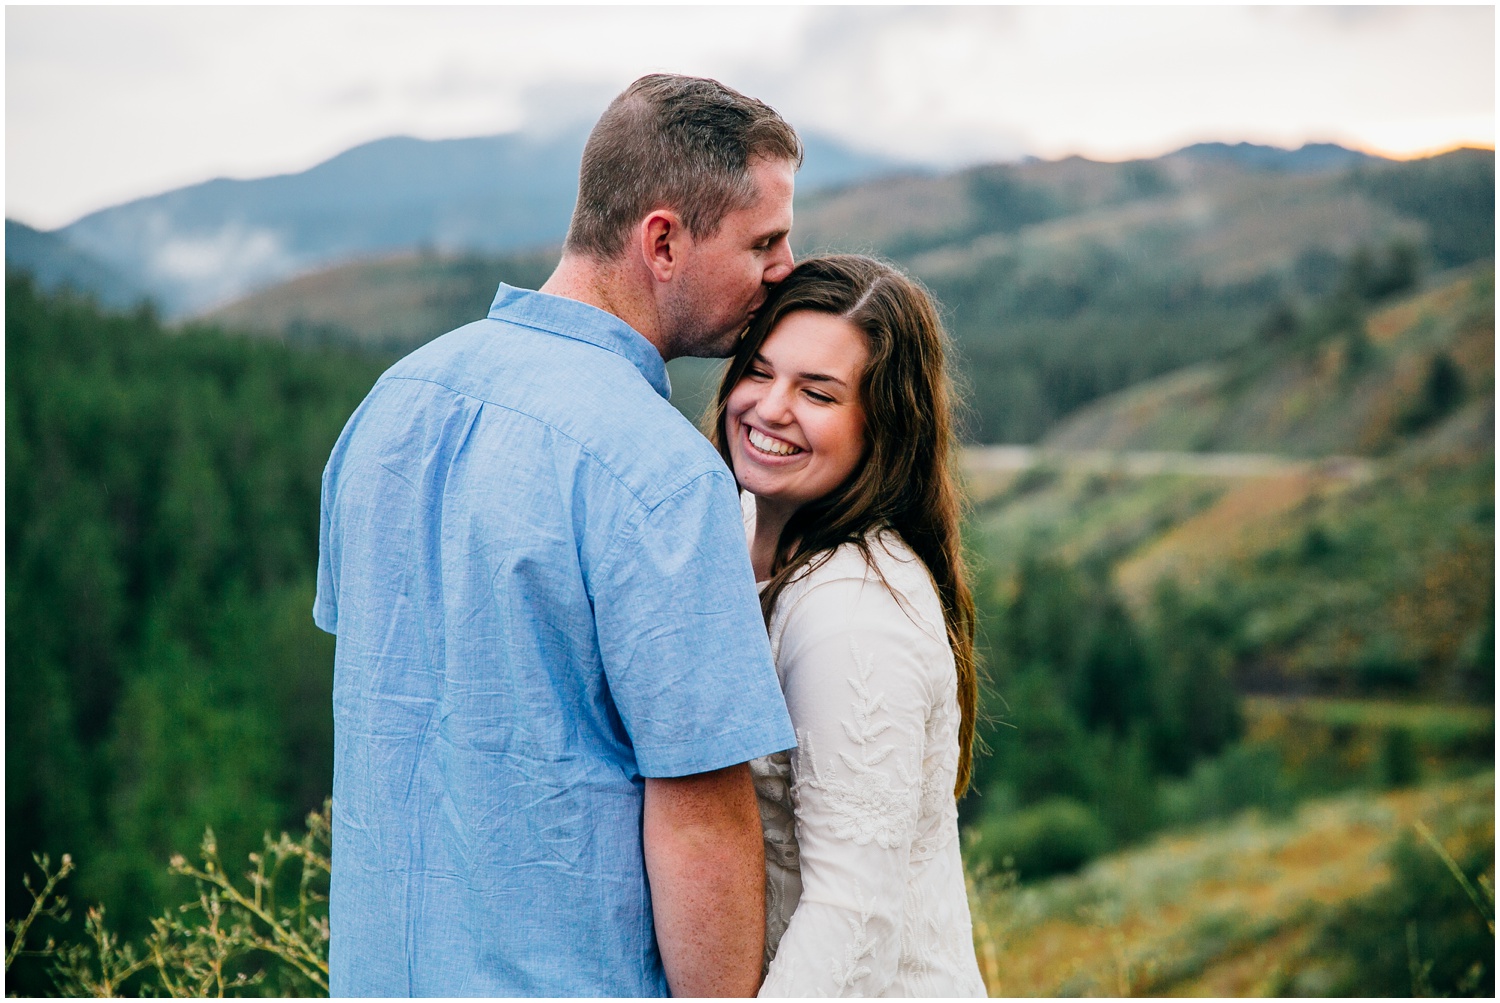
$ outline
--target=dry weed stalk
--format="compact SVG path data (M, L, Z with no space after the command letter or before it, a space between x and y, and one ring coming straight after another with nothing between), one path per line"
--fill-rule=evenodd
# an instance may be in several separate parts
M1479 878L1479 890L1468 878L1451 855L1423 821L1419 819L1414 822L1414 828L1439 858L1458 883L1478 912L1484 919L1492 936L1495 934L1495 899L1493 887L1486 882L1482 874Z
M38 893L32 886L30 875L22 875L23 885L32 898L32 904L26 916L20 920L8 920L4 927L13 936L5 957L5 970L9 970L16 958L23 955L50 955L56 952L56 944L50 936L40 950L26 950L25 941L31 927L39 918L46 917L64 923L69 917L66 898L55 894L58 884L75 869L70 855L63 854L57 872L51 871L50 856L33 854L33 860L42 873L44 881L42 891Z
M181 854L171 858L171 872L195 880L197 897L157 918L140 949L106 929L102 906L88 910L83 943L58 947L50 937L41 949L27 950L24 941L34 922L43 916L66 922L66 900L55 893L59 882L74 869L68 856L54 873L46 856L35 858L46 882L40 892L33 890L29 876L23 880L34 901L27 918L6 923L13 939L7 951L6 968L20 955L51 957L51 978L61 996L120 996L128 989L177 997L227 996L260 986L268 980L267 960L276 975L271 991L281 995L328 995L328 930L327 907L331 805L326 801L322 809L307 816L308 831L295 841L284 832L274 841L267 833L262 851L248 855L253 868L244 875L246 887L232 879L222 864L214 831L206 830L200 849L201 865L190 864ZM291 892L289 903L278 902L278 889Z

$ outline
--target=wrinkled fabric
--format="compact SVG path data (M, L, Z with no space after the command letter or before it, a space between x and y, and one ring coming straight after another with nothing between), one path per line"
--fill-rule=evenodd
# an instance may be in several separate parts
M668 991L655 941L641 840L644 778L689 775L742 762L795 744L759 611L732 477L708 442L669 403L665 366L653 346L619 319L582 303L502 286L487 318L449 333L403 359L382 376L339 437L324 474L316 623L337 636L330 974L333 995L660 996Z

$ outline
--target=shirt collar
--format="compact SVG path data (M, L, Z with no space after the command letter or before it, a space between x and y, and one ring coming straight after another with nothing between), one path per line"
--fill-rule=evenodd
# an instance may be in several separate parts
M501 283L488 314L489 318L524 326L591 344L619 355L631 362L662 397L670 399L670 384L664 361L658 350L643 336L613 314L576 300L514 287Z

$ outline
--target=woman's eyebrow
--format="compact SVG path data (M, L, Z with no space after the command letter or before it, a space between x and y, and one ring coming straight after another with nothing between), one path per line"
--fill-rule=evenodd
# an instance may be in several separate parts
M804 380L812 382L830 382L846 387L847 385L844 380L830 374L816 373L801 373L798 377Z
M847 389L848 385L843 379L829 374L814 372L804 372L797 375L799 379L810 382L834 383ZM759 351L752 356L754 362L768 368L775 368Z

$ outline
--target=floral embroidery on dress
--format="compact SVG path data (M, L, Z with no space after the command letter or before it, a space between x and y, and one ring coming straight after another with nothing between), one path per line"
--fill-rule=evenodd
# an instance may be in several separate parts
M830 968L834 984L838 988L840 997L851 996L854 983L871 975L872 971L865 962L869 960L875 949L875 942L869 937L868 926L874 911L869 903L862 903L857 916L852 915L846 918L851 937L845 944L842 957L830 959Z
M877 719L884 707L885 695L871 691L872 660L863 656L852 637L850 647L857 673L846 681L855 692L852 720L841 721L843 732L855 748L849 751L840 750L839 758L848 774L844 777L830 763L820 767L811 737L800 733L794 771L797 775L792 787L794 797L805 787L820 791L831 814L830 824L834 834L862 846L872 841L889 850L905 842L918 807L913 791L920 794L921 772L903 757L894 760L895 772L902 786L893 785L891 773L877 769L895 750L895 745L875 743L891 724ZM909 759L918 759L915 749Z

